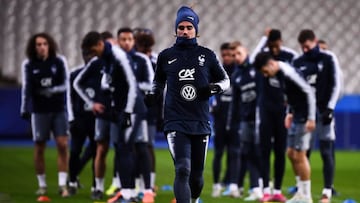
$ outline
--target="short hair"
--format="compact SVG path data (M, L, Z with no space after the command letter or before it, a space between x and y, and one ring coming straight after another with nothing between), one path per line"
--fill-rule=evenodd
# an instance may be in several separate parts
M29 60L33 60L37 58L36 43L36 39L39 37L43 38L47 41L49 48L48 53L50 58L51 57L56 57L56 52L57 54L58 47L55 41L52 36L47 33L43 32L35 34L29 38L26 48L26 56L27 56Z
M255 60L253 64L253 65L257 70L261 70L263 66L265 66L269 61L269 60L273 59L273 58L270 53L266 52L260 52L260 53L256 55Z
M113 38L113 34L109 31L105 31L101 33L100 34L103 40L105 40Z
M327 42L325 40L321 39L320 40L319 38L318 43L327 44Z
M231 49L230 43L228 42L224 42L226 43L221 44L220 48L221 52L222 50L226 50Z
M99 41L103 40L101 34L99 32L95 31L91 31L87 33L83 39L81 45L82 50L88 50L92 47L98 44Z
M230 43L230 48L232 49L236 49L237 47L241 47L242 45L243 44L239 41L235 41Z
M282 38L281 31L277 29L271 29L268 36L268 40L269 42L273 42L279 40L283 39Z
M125 32L126 33L132 33L133 35L133 30L129 27L123 27L119 29L117 33L117 36L121 35L120 34Z
M316 37L314 32L312 31L314 30L307 29L303 29L305 30L301 30L298 37L298 41L299 43L303 43L308 40L312 40L311 41L315 40Z
M151 50L151 47L155 44L155 40L153 36L153 35L146 34L144 33L138 33L135 38L135 41L136 47L140 47L144 48L148 50Z

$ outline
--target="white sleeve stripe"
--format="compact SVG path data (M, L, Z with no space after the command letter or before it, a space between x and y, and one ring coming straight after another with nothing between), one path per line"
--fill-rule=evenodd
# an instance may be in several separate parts
M253 63L257 54L261 52L261 50L266 44L267 40L267 36L262 36L260 40L251 54L249 58L250 63Z
M305 94L306 92L307 97L308 107L308 119L315 120L316 108L316 102L315 98L314 93L311 87L295 70L295 69L286 63L282 62L279 61L279 65L281 69L287 77L296 83Z
M67 61L65 57L64 56L60 56L60 58L63 62L64 66L64 73L65 75L64 84L61 86L59 88L59 91L63 91L60 88L64 88L62 86L64 86L66 93L66 104L68 116L68 121L72 121L74 118L74 116L72 106L70 84L70 76Z
M290 53L294 55L293 58L293 60L298 57L299 54L294 50L288 47L282 46L281 45L281 50L283 50Z
M83 70L78 74L74 80L73 85L74 88L79 95L90 108L92 108L93 102L89 96L88 98L88 96L83 89L83 88L80 84L80 83L83 79L84 74L88 71L91 65L94 61L98 59L97 57L93 57L87 64Z
M337 58L335 54L329 51L323 51L326 53L331 56L332 61L334 66L334 76L333 74L334 80L334 85L330 99L328 103L327 107L331 109L334 109L338 100L339 99L342 87L342 72Z
M127 103L125 108L125 112L130 113L131 113L135 110L134 109L136 98L136 92L137 84L136 79L133 72L132 68L131 68L129 60L128 60L126 55L125 52L114 46L112 46L112 50L115 57L120 63L123 69L127 82L129 86L127 99Z
M28 95L27 79L28 75L26 75L26 65L28 64L29 60L24 60L21 67L22 73L22 82L21 99L21 106L20 110L21 112L25 112L28 111L27 106L30 95Z

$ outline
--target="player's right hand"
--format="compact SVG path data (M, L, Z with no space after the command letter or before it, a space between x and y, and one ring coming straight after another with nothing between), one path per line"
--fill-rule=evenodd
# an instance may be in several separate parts
M286 129L289 129L291 126L291 124L293 120L293 114L289 113L288 113L285 118L284 123Z
M315 130L316 126L316 124L315 120L307 120L307 122L305 124L305 130L308 132L313 132L311 131Z
M96 114L100 114L104 112L105 110L105 106L103 104L99 103L94 103L92 109L93 113Z
M148 108L154 106L156 103L156 95L152 93L148 94L146 94L144 98L144 102L145 104Z
M27 112L21 112L21 118L25 120L30 120L31 116L31 113Z

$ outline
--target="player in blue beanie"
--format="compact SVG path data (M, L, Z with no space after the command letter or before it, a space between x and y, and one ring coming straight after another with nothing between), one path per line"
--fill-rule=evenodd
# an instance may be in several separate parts
M145 97L145 102L150 106L158 103L166 84L167 90L165 93L164 116L164 132L166 136L171 154L174 161L175 169L174 191L177 203L198 203L204 182L203 177L203 173L209 138L211 131L210 125L209 104L208 100L210 96L221 93L229 87L229 78L223 67L218 60L214 52L207 48L198 45L196 39L198 31L199 16L189 7L183 6L178 11L175 23L176 37L176 43L171 47L161 52L158 57L152 92Z

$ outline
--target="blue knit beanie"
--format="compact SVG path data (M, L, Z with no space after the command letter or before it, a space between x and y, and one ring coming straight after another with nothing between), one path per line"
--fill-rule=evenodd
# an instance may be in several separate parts
M175 23L175 34L177 29L179 23L180 23L183 21L187 21L193 24L194 27L197 35L198 31L198 28L199 18L197 14L189 7L185 6L182 6L177 12L177 17Z

